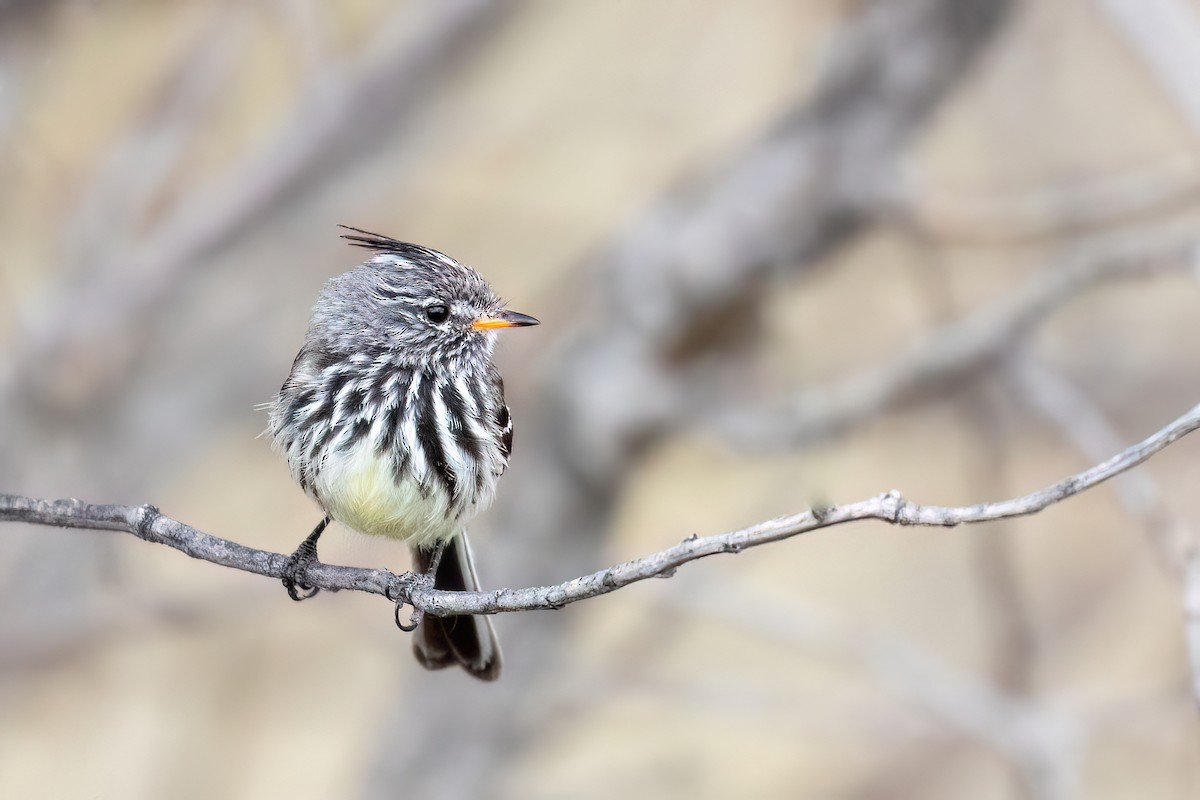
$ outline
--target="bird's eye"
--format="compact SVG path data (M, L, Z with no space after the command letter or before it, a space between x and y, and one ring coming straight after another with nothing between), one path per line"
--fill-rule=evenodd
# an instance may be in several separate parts
M438 303L426 307L425 312L428 320L433 323L438 324L446 321L449 317L450 311L447 305Z

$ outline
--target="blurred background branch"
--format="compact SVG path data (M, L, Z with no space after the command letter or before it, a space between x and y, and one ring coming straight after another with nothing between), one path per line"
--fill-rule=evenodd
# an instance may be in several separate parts
M1162 88L1194 129L1200 132L1200 89L1193 78L1200 66L1200 8L1183 0L1099 0L1098 4L1107 14L1118 31L1122 34L1157 77Z
M935 396L1008 354L1054 310L1096 285L1115 280L1143 279L1170 270L1195 269L1198 243L1190 234L1184 238L1175 233L1157 241L1141 236L1091 244L1035 277L1011 295L940 329L904 353L826 386L806 390L780 410L761 408L742 411L722 410L715 423L732 446L756 449L792 447L833 436L888 409L923 396Z
M68 284L55 292L55 313L38 318L36 325L22 334L23 346L0 381L0 392L11 397L35 388L71 350L122 334L137 341L136 329L166 301L166 294L184 286L183 275L204 256L224 245L302 192L305 182L320 181L322 174L370 151L370 137L428 95L440 76L493 20L505 3L488 0L451 0L425 4L416 12L405 5L385 19L359 53L341 64L325 63L275 132L221 175L187 195L146 228L145 212L152 201L161 200L165 182L173 172L214 93L229 82L238 48L241 13L215 13L215 32L205 32L195 50L163 83L164 106L152 112L113 149L112 158L88 190L68 242L75 262L88 261L88 271L67 267ZM121 364L106 380L120 380ZM130 186L131 173L139 182Z

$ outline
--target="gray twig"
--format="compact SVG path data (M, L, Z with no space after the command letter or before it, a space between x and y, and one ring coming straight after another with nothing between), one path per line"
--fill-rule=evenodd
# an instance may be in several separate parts
M671 575L676 568L704 557L741 551L842 523L872 519L894 524L949 527L1034 514L1136 466L1200 426L1199 404L1160 431L1099 464L1035 492L1008 500L957 507L922 505L908 501L896 490L856 503L820 508L773 519L736 531L705 537L690 537L674 547L555 585L479 592L456 592L425 588L413 573L396 575L388 571L313 563L304 579L310 586L331 591L350 590L369 592L410 603L416 610L433 615L486 614L560 608L570 603L606 594L638 581ZM206 533L164 515L152 506L97 505L75 500L48 501L0 493L0 521L21 521L60 527L124 531L150 542L165 544L200 560L280 579L287 555L255 549Z

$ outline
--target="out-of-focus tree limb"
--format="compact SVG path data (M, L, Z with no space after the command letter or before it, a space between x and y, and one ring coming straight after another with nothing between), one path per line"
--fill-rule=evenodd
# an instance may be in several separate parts
M1142 472L1131 472L1120 477L1114 485L1118 497L1130 515L1141 521L1152 538L1157 554L1169 570L1181 577L1186 641L1190 661L1193 698L1200 706L1200 537L1169 508L1157 484ZM1085 394L1060 375L1024 357L1012 360L1008 373L1029 404L1061 428L1077 449L1091 459L1101 452L1107 452L1119 437L1116 428Z
M934 332L903 353L823 387L809 388L787 401L782 408L740 409L719 413L715 427L732 446L749 449L770 449L795 446L832 436L884 410L942 390L948 385L1004 356L1054 310L1091 287L1108 281L1141 277L1195 266L1198 244L1194 235L1168 235L1154 241L1143 234L1103 242L1080 250L1062 264L1039 274L1008 296Z
M388 17L354 61L329 66L322 80L312 82L291 115L267 141L205 187L190 193L144 234L112 256L108 263L90 264L92 279L75 281L55 299L54 310L25 334L25 343L12 364L0 369L0 397L39 383L39 377L62 354L137 321L156 308L194 262L245 231L301 185L363 147L364 139L378 135L385 122L424 93L439 70L455 62L458 54L508 3L501 0L442 0L425 4L416 17L407 6Z
M687 593L667 595L672 604L710 620L723 620L792 649L817 654L823 658L841 660L870 672L901 698L950 727L996 751L1017 767L1030 797L1036 800L1064 800L1076 796L1082 728L1065 714L960 672L907 640L857 624L829 610L807 605L792 607L758 588L734 582L717 596L690 579ZM746 608L756 609L752 614L743 613Z
M249 34L250 7L227 9L217 6L205 21L150 95L150 103L102 155L92 177L79 193L80 198L61 234L64 253L60 282L69 293L86 294L107 281L119 281L127 288L143 275L130 275L117 267L121 258L135 248L148 208L162 197L163 188L201 131L206 117L225 94L240 62L231 55L241 51ZM59 336L69 336L75 332L59 327Z
M1200 547L1194 545L1192 549L1187 555L1184 564L1184 600L1185 632L1191 667L1191 685L1193 697L1200 705Z
M1111 173L1084 180L1025 191L992 192L985 195L941 191L937 186L923 185L917 176L906 176L895 186L881 190L880 203L899 224L919 229L923 237L942 243L994 245L1006 245L1083 235L1129 223L1145 217L1190 207L1200 198L1200 161L1190 154L1154 166Z
M1200 404L1162 430L1095 466L1035 492L1007 500L960 507L929 506L910 502L894 490L857 503L817 508L764 522L741 530L707 537L690 537L674 547L556 585L480 592L456 592L433 589L412 572L395 575L385 570L354 568L316 563L308 571L304 580L313 587L334 591L346 589L375 593L411 604L417 611L434 615L487 614L557 608L614 591L638 581L669 576L681 565L713 555L730 554L843 523L872 519L903 526L953 526L1031 515L1095 486L1138 465L1200 426ZM161 514L152 506L96 505L73 500L48 501L0 494L0 521L16 521L73 528L125 531L153 543L165 544L201 560L274 578L281 578L288 556L250 548L198 530Z
M254 602L261 608L268 587L256 586L250 591L222 592L199 603L195 598L148 596L124 591L98 593L86 603L80 603L68 595L61 595L50 601L38 603L23 614L0 618L0 674L41 669L51 665L90 657L97 650L125 642L158 636L168 629L220 628L234 618L243 618Z
M1195 131L1200 132L1200 83L1195 78L1200 72L1200 11L1190 0L1096 0L1114 25L1147 64L1164 89Z

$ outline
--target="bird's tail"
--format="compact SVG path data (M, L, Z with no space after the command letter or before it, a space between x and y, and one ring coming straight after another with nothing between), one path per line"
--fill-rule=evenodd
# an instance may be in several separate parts
M427 614L414 634L413 645L417 660L428 669L440 669L458 664L476 678L489 681L498 678L501 670L501 650L489 616L463 616L435 617ZM437 589L478 592L479 584L466 534L462 532L446 544L433 584ZM413 548L413 570L419 572L428 571L434 554L434 549Z

